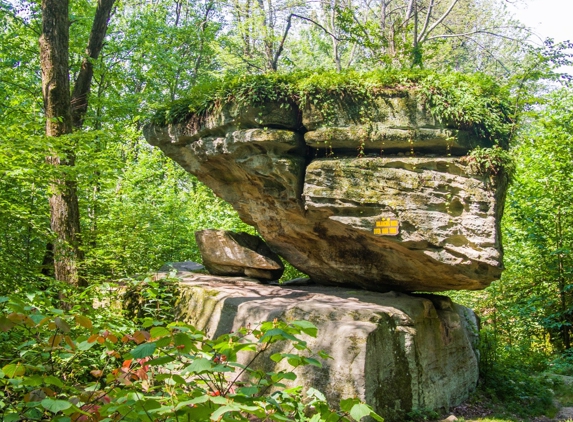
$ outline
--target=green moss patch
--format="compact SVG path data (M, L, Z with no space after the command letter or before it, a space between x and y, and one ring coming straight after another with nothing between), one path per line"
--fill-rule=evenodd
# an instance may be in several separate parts
M270 102L284 103L284 107L295 107L302 110L312 104L327 120L333 120L340 107L359 121L366 122L372 119L373 107L368 107L377 97L392 95L416 95L418 99L428 106L432 114L447 126L474 130L478 136L492 140L503 147L507 146L512 126L509 88L500 85L490 77L479 74L469 75L456 73L440 74L424 71L377 70L365 73L351 72L309 72L285 74L277 73L223 78L217 81L194 87L187 97L157 109L151 120L152 125L161 126L201 119L225 105L231 103L247 106L255 106Z

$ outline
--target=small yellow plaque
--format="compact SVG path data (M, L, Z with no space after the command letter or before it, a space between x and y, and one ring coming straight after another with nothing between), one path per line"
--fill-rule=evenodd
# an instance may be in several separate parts
M380 220L375 222L375 226L373 230L373 234L383 236L395 236L399 234L399 223L398 219L392 218L383 218Z

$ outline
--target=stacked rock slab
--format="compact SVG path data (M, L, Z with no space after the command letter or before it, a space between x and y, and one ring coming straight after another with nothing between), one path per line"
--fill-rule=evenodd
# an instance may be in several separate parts
M311 107L300 111L296 106L270 102L259 106L242 106L228 104L202 118L191 118L188 122L161 127L149 126L145 129L146 138L206 184L220 197L232 204L243 221L254 226L270 247L318 284L350 285L376 291L441 291L455 289L482 289L501 275L502 259L499 226L506 188L501 179L477 174L460 157L474 147L492 145L473 135L472 129L462 130L438 123L408 90L391 90L379 94L369 113L371 117L367 123L359 123L341 107L334 120L326 121L320 111ZM400 225L397 236L377 236L373 230L376 222L391 218Z
M431 409L446 408L460 404L475 387L478 375L477 357L474 348L477 338L477 319L471 310L452 303L448 297L432 295L408 295L400 293L376 293L346 288L317 286L286 288L253 283L244 278L218 277L189 273L182 279L178 318L206 332L211 336L216 336L277 318L288 321L303 320L312 322L318 329L317 338L303 336L311 350L327 352L333 359L322 360L322 367L306 366L297 368L295 385L313 386L323 392L330 403L335 407L342 398L357 397L369 404L388 422L405 420L404 415L413 409ZM273 352L293 353L291 344L278 344L276 348L253 362L252 368L267 371L293 370L285 360L278 364L268 358ZM247 363L253 357L242 355L242 362Z
M234 276L246 276L261 280L279 280L284 271L284 266L279 258L266 244L261 238L243 232L237 233L229 231L208 229L195 232L195 237L206 269L213 275Z

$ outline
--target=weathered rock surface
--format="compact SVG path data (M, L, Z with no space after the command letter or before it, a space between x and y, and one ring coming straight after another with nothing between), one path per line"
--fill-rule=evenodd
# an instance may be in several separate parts
M373 104L367 104L369 118L367 122L354 112L352 107L343 107L339 104L331 113L334 117L326 118L315 106L310 106L302 113L302 122L307 131L304 136L307 145L317 148L330 148L337 151L355 151L360 148L366 151L393 153L402 151L445 155L452 154L461 155L478 146L492 147L491 141L477 138L469 129L461 130L451 126L447 127L439 122L428 110L406 91L390 90L375 98Z
M279 256L272 251L261 238L243 232L237 233L229 231L208 229L195 232L196 240L206 269L213 275L234 276L245 276L263 280L279 280L284 271L284 266Z
M182 262L171 262L167 263L160 268L158 272L161 273L168 273L174 270L176 273L187 272L191 272L203 270L205 267L201 264L190 261L184 261Z
M334 406L341 398L358 397L367 402L389 422L403 420L403 414L417 408L435 409L458 405L475 388L478 377L478 361L474 347L477 340L477 321L473 311L453 303L447 297L432 295L408 295L400 293L374 293L346 288L311 286L288 288L253 283L243 279L219 277L215 279L208 275L190 274L181 281L182 294L178 307L178 317L213 336L230 332L248 324L255 327L258 323L276 318L287 320L308 320L318 327L318 338L304 338L313 351L323 350L334 358L323 362L323 367L307 366L297 369L297 385L312 386L322 391ZM257 362L255 367L268 371L291 368L283 361L279 365L269 359ZM283 345L285 353L291 346Z
M488 146L487 142L472 135L471 131L441 125L407 93L396 91L381 98L370 122L361 123L341 110L334 122L328 122L316 109L300 110L293 106L281 108L280 104L270 103L264 106L239 108L231 104L204 118L166 127L146 127L146 138L210 187L219 196L233 205L243 221L254 226L273 250L319 284L350 285L377 291L441 291L453 289L482 289L501 276L502 254L499 225L505 194L503 179L474 174L470 166L451 154L464 154L475 145ZM373 231L376 221L388 218L396 220L399 228L396 236L376 236ZM358 159L357 151L365 155Z

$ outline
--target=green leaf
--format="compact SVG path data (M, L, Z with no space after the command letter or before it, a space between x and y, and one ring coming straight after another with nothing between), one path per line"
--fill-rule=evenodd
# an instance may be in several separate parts
M153 342L149 343L143 343L139 345L134 349L130 352L130 354L133 358L137 359L144 358L150 356L155 352L156 348L156 344Z
M59 317L54 318L54 322L57 328L63 332L66 333L70 332L70 326L67 324L68 323Z
M41 405L47 410L53 413L56 413L67 409L71 407L73 405L69 401L53 399L51 398L46 398L41 401Z
M181 373L182 375L187 373L191 373L200 374L206 372L212 372L213 366L211 360L203 358L198 358L193 361L191 365L187 366Z
M193 342L186 333L177 333L174 337L174 341L176 348L177 346L181 346L183 347L177 349L182 353L189 353L191 349L196 350L194 346Z
M155 339L161 337L167 336L171 334L170 330L164 327L152 327L150 331L150 335L152 339Z
M92 321L87 317L82 315L76 315L75 318L77 324L83 327L88 329L92 329L93 327Z
M65 386L64 385L62 381L58 378L54 376L47 376L46 378L45 376L44 382L47 384L54 385L61 388Z
M272 355L271 354L270 359L273 361L278 363L279 362L283 360L285 356L281 353L276 353Z
M226 405L219 408L214 412L212 414L210 418L211 420L216 421L220 419L225 413L230 412L238 412L236 411L240 410L233 406L227 405Z
M16 363L18 364L11 364L5 365L2 369L2 371L6 377L10 378L14 378L23 376L26 372L25 367L20 363Z
M267 331L259 340L261 342L274 342L278 340L290 340L295 342L299 342L299 339L292 335L279 328L275 328Z
M300 321L295 321L291 323L294 326L301 328L301 329L304 333L309 335L313 337L317 336L318 329L315 325L308 321L302 320L298 320Z
M163 365L174 361L175 359L174 357L170 356L162 356L151 360L146 363L149 365Z
M12 322L4 316L0 316L0 329L1 331L6 332L12 328L13 326L14 328L14 323Z
M303 358L303 362L306 364L309 364L315 366L319 368L322 368L322 363L319 361L313 358Z
M157 347L160 348L166 347L170 345L172 340L171 337L167 336L168 337L163 337L156 340L155 342Z
M370 416L373 412L370 406L367 405L363 403L358 403L353 405L349 412L350 416L357 421L361 421L361 419L367 416Z
M248 397L256 395L259 391L260 390L256 387L251 387L253 386L249 387L241 387L237 389L237 394L248 396Z
M84 351L88 350L97 344L97 342L96 341L92 342L91 343L86 340L76 344L77 349L80 351Z

